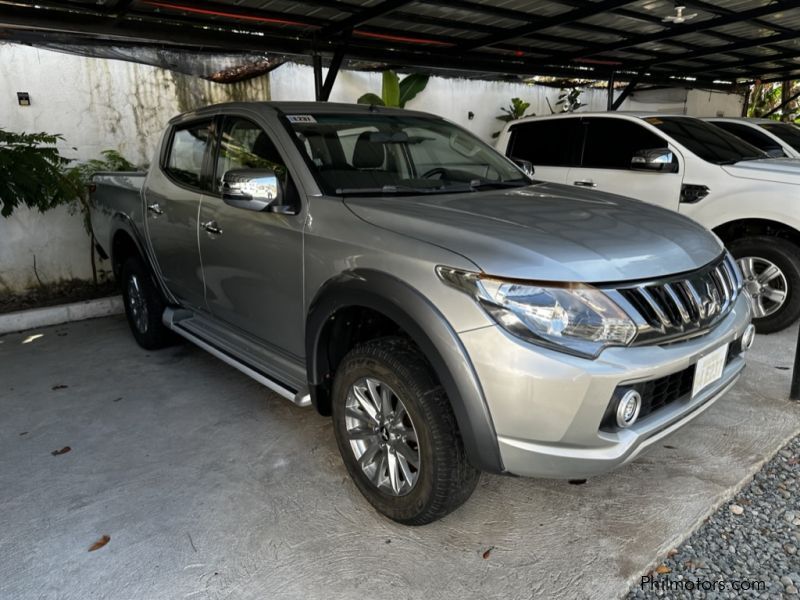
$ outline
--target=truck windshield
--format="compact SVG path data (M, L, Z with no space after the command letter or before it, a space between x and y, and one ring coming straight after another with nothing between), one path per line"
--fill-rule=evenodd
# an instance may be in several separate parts
M760 123L759 126L766 130L782 140L794 149L800 152L800 129L796 125L789 123L774 122L770 123Z
M645 117L646 121L704 160L718 165L731 164L742 161L769 158L766 153L728 132L716 126L701 120L687 117L659 117Z
M390 115L377 112L368 114L316 114L290 115L286 117L311 170L325 193L335 195L390 195L463 192L528 185L532 182L519 168L486 144L464 130L443 120L411 115Z

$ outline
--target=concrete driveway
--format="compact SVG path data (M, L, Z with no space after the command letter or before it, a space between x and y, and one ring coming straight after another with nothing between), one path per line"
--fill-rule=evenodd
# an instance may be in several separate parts
M360 496L342 466L328 421L307 409L296 408L190 344L150 353L137 348L123 319L118 316L0 337L0 598L240 599L325 598L610 598L620 596L656 557L676 544L800 428L800 408L787 400L795 331L758 339L746 375L729 395L687 427L626 468L577 486L566 482L484 476L471 501L444 520L422 528L400 527L378 516ZM87 551L104 534L112 538L101 550ZM71 451L55 456L50 453L68 446Z

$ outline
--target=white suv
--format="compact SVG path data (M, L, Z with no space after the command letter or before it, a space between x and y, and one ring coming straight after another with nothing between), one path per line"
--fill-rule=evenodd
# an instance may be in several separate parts
M497 149L516 161L528 161L533 165L537 179L595 189L627 196L681 212L715 232L738 260L746 279L746 287L752 296L758 331L768 333L785 328L800 316L800 160L772 157L741 139L703 120L685 116L626 113L571 113L562 115L525 118L507 123L498 139Z
M746 141L764 151L773 157L779 157L800 158L800 128L791 123L782 122L764 118L748 118L714 117L704 119Z

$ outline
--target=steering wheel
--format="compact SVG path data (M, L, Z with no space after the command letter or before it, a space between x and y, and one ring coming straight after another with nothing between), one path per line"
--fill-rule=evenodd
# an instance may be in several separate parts
M438 167L431 169L421 175L421 178L431 178L436 175L445 176L448 174L448 169L441 167Z

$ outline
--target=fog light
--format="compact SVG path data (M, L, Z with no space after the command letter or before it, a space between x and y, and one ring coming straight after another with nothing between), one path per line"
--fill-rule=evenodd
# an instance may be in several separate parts
M616 419L617 425L621 428L625 428L630 426L637 420L641 406L641 395L635 390L628 390L618 402L616 413Z
M745 330L742 336L741 341L741 345L742 351L747 351L752 347L755 337L755 327L753 324L749 324Z

